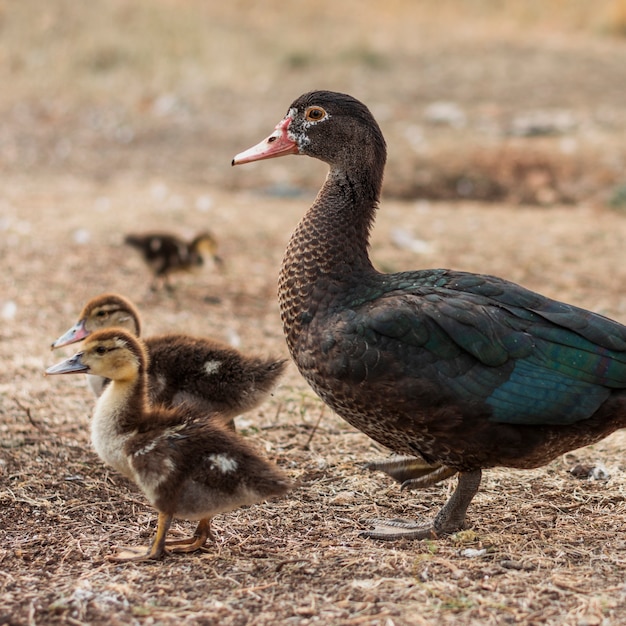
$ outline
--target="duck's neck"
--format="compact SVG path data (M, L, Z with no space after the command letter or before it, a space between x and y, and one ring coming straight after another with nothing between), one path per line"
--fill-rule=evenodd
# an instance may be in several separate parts
M289 336L298 334L303 320L318 311L323 304L320 300L333 291L333 286L343 285L343 292L348 282L357 284L374 271L368 253L370 232L374 219L380 192L380 178L368 176L366 171L347 174L340 170L331 170L315 201L298 225L291 237L284 257L279 279L279 301L283 323L289 345L295 340Z
M113 380L105 389L96 404L91 424L92 443L96 451L103 461L116 469L128 477L132 479L132 472L128 464L127 457L124 450L126 442L140 427L148 405L147 397L146 384L143 373L133 378L122 380Z

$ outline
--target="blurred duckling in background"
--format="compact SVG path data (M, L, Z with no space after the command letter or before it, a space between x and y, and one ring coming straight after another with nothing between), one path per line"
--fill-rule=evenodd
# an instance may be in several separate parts
M81 373L91 373L111 380L97 402L91 424L91 437L94 448L103 461L136 483L159 513L156 535L149 549L125 548L109 558L115 561L139 561L158 559L168 552L190 552L200 549L211 535L210 519L217 514L285 494L293 485L279 468L263 458L237 434L223 427L219 420L208 418L205 409L191 403L175 407L149 406L147 392L147 373L148 355L142 341L121 328L97 330L86 340L83 349L72 357L45 370L47 375ZM166 543L166 536L174 517L198 521L197 529L191 538Z
M204 263L206 257L211 257L216 266L222 267L223 263L222 259L217 254L217 242L211 233L206 231L199 234L192 240L188 242L172 234L162 233L130 234L126 235L124 242L140 251L143 259L154 274L151 288L154 292L162 286L171 291L173 287L170 282L170 273L198 270Z
M286 367L287 360L245 355L228 345L210 338L198 337L182 334L165 334L145 339L145 343L149 356L149 362L147 370L149 399L152 404L176 405L189 401L200 404L206 412L218 412L233 430L235 417L260 405L272 391ZM81 312L78 321L51 345L52 350L82 340L98 329L113 327L124 328L137 337L141 332L141 318L135 306L127 299L117 294L107 293L95 297L88 301ZM108 381L103 377L90 374L88 378L89 385L96 396L100 396Z

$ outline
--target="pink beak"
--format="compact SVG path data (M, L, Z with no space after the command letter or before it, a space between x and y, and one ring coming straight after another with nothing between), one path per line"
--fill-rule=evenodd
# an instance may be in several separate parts
M85 319L81 319L60 337L52 343L51 348L53 350L60 347L80 341L86 338L90 333L85 326Z
M236 155L232 161L232 166L265 159L274 158L290 154L299 154L298 144L288 136L288 129L291 122L291 118L286 116L276 127L274 132L268 137L256 145Z

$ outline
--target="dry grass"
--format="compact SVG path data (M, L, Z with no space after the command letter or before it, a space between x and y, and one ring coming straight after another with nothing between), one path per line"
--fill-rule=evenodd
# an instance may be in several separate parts
M533 471L490 470L470 510L468 530L438 541L377 543L358 536L370 517L427 517L439 510L452 484L404 495L383 476L363 472L362 464L386 452L323 408L292 367L270 402L238 421L241 432L303 485L288 497L216 517L217 542L198 555L173 556L155 564L113 565L104 560L116 545L148 543L156 517L137 489L102 465L89 446L88 417L94 402L79 378L45 379L41 371L58 358L47 347L71 322L86 298L109 289L134 297L144 314L147 333L179 330L239 341L243 351L285 354L275 295L276 275L287 238L325 170L308 159L281 160L230 170L230 157L266 134L298 93L320 85L353 93L372 105L391 148L385 200L371 245L374 262L384 270L443 266L494 273L626 322L623 216L602 206L615 184L623 183L625 120L623 105L624 40L608 34L620 31L620 1L499 3L444 0L436 5L409 2L277 3L126 2L41 4L0 1L0 81L11 88L0 91L0 166L3 171L0 223L0 624L220 624L376 625L495 624L600 625L625 623L626 522L624 432ZM186 237L209 226L218 236L227 269L182 278L175 297L149 294L145 266L120 244L124 233L149 227L173 230ZM518 134L530 114L545 110L557 129L537 137ZM584 480L568 472L574 466L606 465L609 479ZM431 104L452 101L463 117L437 118ZM449 200L460 196L490 199L491 206ZM582 198L588 202L564 208L556 203ZM185 534L191 525L180 521L172 532ZM447 199L434 205L427 196ZM528 208L527 202L554 207Z

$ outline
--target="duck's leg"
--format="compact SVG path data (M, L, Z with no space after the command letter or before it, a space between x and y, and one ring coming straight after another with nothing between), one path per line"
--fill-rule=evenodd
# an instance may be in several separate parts
M118 562L157 560L167 553L165 546L165 542L166 536L172 521L172 516L164 513L160 512L158 518L157 529L155 537L152 544L147 552L143 548L128 547L124 547L115 554L108 557L108 560Z
M470 472L460 473L457 486L454 492L432 522L419 524L400 520L374 520L374 529L362 532L363 536L383 540L436 538L442 535L451 533L461 529L464 523L467 509L471 501L478 490L482 473L480 469Z
M204 546L208 538L215 540L210 527L211 518L208 517L200 520L192 537L179 540L174 540L166 542L166 546L171 548L170 552L181 553L185 553L192 552L201 548Z

